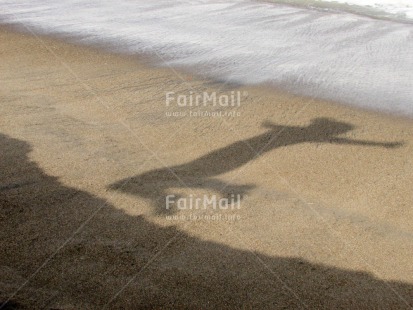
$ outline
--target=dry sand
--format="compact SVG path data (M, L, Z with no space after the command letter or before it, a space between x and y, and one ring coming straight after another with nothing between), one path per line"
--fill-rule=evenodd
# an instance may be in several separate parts
M4 29L0 30L0 157L0 198L1 214L0 299L8 302L4 308L52 309L151 308L222 308L409 309L413 304L413 193L413 121L293 96L264 87L241 87L199 78L185 72L150 66L144 58L120 56ZM205 91L227 94L239 90L242 95L240 108L205 107L204 111L237 112L236 116L219 117L169 116L165 112L189 113L200 109L164 105L166 92L185 94ZM219 198L242 193L239 210L166 210L164 200L169 193L186 197L218 194ZM194 213L205 217L199 220L187 220ZM216 215L213 221L204 216Z

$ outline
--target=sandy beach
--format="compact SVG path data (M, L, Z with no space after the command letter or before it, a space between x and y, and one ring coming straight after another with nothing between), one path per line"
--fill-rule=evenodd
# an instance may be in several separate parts
M175 68L157 66L159 59L113 54L44 37L14 31L3 27L0 31L0 208L1 212L0 299L4 309L115 309L159 308L216 309L410 309L413 305L413 193L413 120L293 95L265 86L242 86L205 79ZM240 98L239 104L196 106L177 102L178 95L188 96L205 93L224 98ZM175 203L180 197L186 201L192 197L234 198L233 203L219 208L191 209ZM165 200L169 194L176 200L167 208Z

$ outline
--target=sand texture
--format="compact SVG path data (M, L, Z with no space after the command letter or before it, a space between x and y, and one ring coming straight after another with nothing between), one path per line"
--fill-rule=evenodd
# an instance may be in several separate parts
M413 121L295 96L263 86L247 87L202 79L180 70L153 66L153 61L140 57L114 55L48 38L39 38L2 28L0 32L0 241L0 301L7 302L3 309L130 309L145 308L236 309L410 309L413 305ZM241 93L240 106L181 107L165 103L166 93L187 94L191 92ZM214 210L167 209L164 202L167 195L186 198L206 196L239 197L233 208ZM194 116L198 111L220 113L214 116Z

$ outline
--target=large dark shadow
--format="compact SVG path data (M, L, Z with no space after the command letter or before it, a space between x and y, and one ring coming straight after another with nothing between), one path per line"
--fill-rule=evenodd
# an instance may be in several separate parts
M380 142L359 140L337 137L355 128L353 125L327 118L316 118L307 127L277 125L270 123L263 124L269 131L248 139L238 141L223 148L211 152L199 158L184 164L154 170L116 182L108 187L113 190L117 190L151 200L155 208L155 214L172 213L177 210L165 207L165 198L171 188L200 188L216 190L223 197L232 196L241 197L254 186L250 184L240 186L225 183L214 177L236 169L257 158L257 154L262 155L276 148L302 143L331 143L390 148L394 148L403 144L396 142ZM178 199L180 195L175 195Z
M272 257L236 249L216 243L200 240L174 228L163 228L151 223L143 217L129 216L89 193L65 186L55 178L44 173L37 164L28 159L28 154L31 150L29 144L0 134L0 208L1 212L0 299L6 301L27 279L31 279L2 309L101 309L133 275L138 275L113 302L108 309L191 308L231 309L240 308L275 309L294 309L304 307L319 309L408 309L408 303L413 304L413 285L394 281L383 281L366 273L334 268L295 258ZM146 266L156 252L178 233L178 236L155 261ZM89 218L103 205L105 206L54 255L55 251ZM49 261L32 277L33 273L50 257Z

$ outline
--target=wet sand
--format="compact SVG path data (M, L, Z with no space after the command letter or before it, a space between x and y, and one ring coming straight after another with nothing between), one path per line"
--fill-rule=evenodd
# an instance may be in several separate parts
M7 303L4 308L52 309L151 308L298 308L409 309L413 304L412 224L413 186L413 121L291 95L266 87L248 87L210 81L176 69L155 67L146 58L115 55L46 38L13 32L4 27L0 32L0 99L0 193L1 221L0 300ZM191 91L196 94L204 92L230 96L239 92L241 99L239 106L180 107L175 100L167 106L165 98L168 91L187 96ZM164 201L169 194L189 202L189 197L240 197L226 209L179 209L176 204L168 209ZM201 111L215 116L194 116Z

